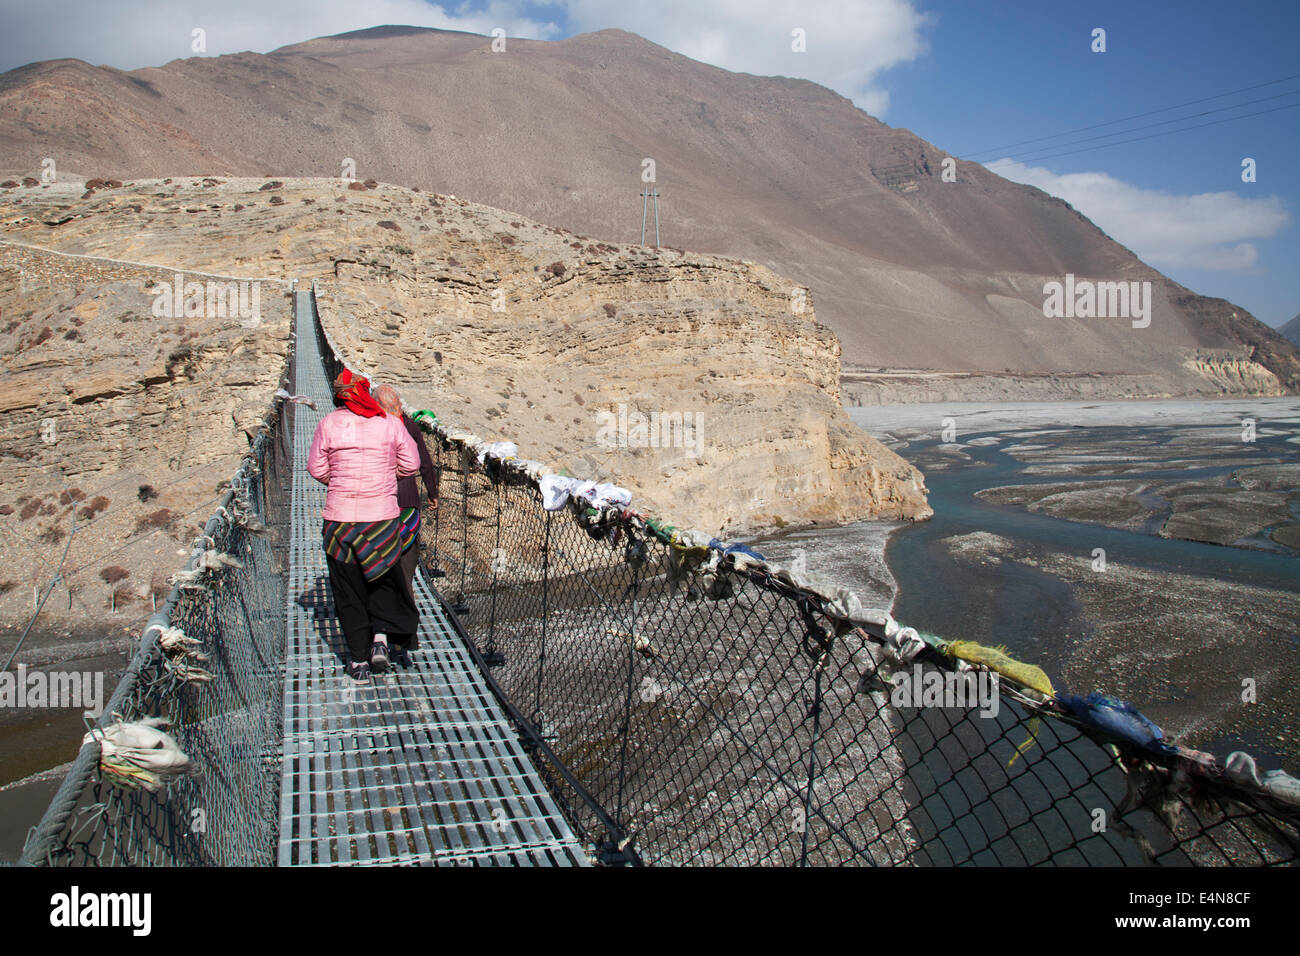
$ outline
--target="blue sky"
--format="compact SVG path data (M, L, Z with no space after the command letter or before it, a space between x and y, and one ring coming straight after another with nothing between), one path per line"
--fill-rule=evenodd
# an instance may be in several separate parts
M1020 165L994 164L996 170L1061 195L1154 266L1195 291L1228 298L1275 327L1300 312L1300 232L1295 221L1300 200L1300 108L1275 109L1300 102L1300 78L1068 136L1002 149L998 147L1140 114L1299 74L1300 2L1060 3L1010 1L998 3L929 3L928 53L891 70L880 81L891 93L887 122L905 127L961 156L988 162L1009 157ZM1264 110L1275 112L1082 152L1075 151ZM1091 52L1091 30L1106 29L1106 53ZM1243 183L1241 162L1248 156L1256 161L1256 183ZM1209 110L1220 111L1183 122L1165 122ZM1084 142L1088 138L1130 129L1135 132ZM1045 171L1027 175L1023 166Z
M1072 2L1057 0L591 0L431 2L424 0L315 0L310 5L259 0L119 0L110 9L87 0L0 0L0 69L64 55L128 69L191 56L191 29L205 29L208 55L247 50L266 51L301 39L386 23L403 23L488 33L499 25L510 35L552 40L607 27L626 28L688 56L738 71L807 77L835 89L890 125L906 127L954 155L991 164L997 172L1059 194L1149 263L1195 291L1231 299L1274 327L1300 312L1300 179L1300 106L1300 77L1169 111L1165 108L1299 74L1300 1L1292 0ZM1264 110L1270 113L1097 149L1088 148ZM1154 115L1024 145L1010 145L1153 111ZM791 51L791 30L806 31L806 52ZM1255 159L1256 182L1242 182L1242 160ZM1092 52L1094 28L1106 30L1106 52ZM1128 135L1074 142L1130 129Z

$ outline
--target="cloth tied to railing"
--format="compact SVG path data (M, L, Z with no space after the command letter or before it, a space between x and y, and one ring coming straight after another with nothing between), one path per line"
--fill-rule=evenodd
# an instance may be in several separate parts
M885 636L888 653L897 663L906 664L914 660L928 645L915 628L901 626L891 617L887 621Z
M973 641L954 641L943 645L943 653L952 659L985 667L1044 698L1053 697L1054 690L1049 677L1041 668L1017 660L1006 654L1005 648L985 646ZM1040 723L1040 716L1035 712L1029 722L1027 738L1016 749L1006 766L1011 767L1036 741Z
M274 397L281 399L285 402L291 404L302 404L312 409L316 409L316 404L310 397L300 394L291 394L287 389L281 388L274 393Z
M627 508L631 502L631 492L611 483L600 483L578 479L567 476L550 474L542 476L538 482L543 498L543 507L549 511L557 511L563 508L571 498L584 499L594 507L601 508Z
M170 726L164 718L152 717L133 722L118 721L101 730L93 730L84 736L83 745L96 741L100 747L100 768L109 782L129 789L144 789L150 792L157 792L170 781L193 771L193 763L174 739L160 728Z
M1162 729L1130 703L1112 698L1095 691L1084 697L1062 693L1056 695L1056 700L1075 718L1103 732L1137 747L1163 754L1176 754L1178 750L1165 742Z
M208 548L200 554L191 569L179 572L172 576L171 583L182 588L196 588L201 587L199 580L205 573L228 567L239 569L243 567L242 562L230 555L219 551L213 548Z
M145 630L144 635L155 629L159 631L158 643L164 654L166 670L177 680L187 683L205 683L214 679L214 675L201 665L208 662L208 657L195 649L202 643L196 639L186 636L180 628L156 623Z
M482 466L488 456L501 460L513 459L518 457L518 447L515 443L507 441L482 443L479 447L477 457L478 463Z
M1280 801L1293 807L1300 808L1300 780L1279 769L1268 771L1261 776L1258 771L1255 759L1245 752L1237 751L1228 756L1225 768L1225 775L1235 782L1257 787Z
M943 650L948 657L963 660L986 667L1022 686L1036 692L1046 698L1054 694L1052 683L1046 673L1038 666L1021 662L1007 655L1004 648L985 646L973 641L958 640L945 644Z

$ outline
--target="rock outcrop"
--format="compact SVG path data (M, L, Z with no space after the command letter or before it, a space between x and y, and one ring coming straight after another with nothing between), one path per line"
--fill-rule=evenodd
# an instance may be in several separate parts
M337 277L324 285L321 314L346 356L371 375L399 386L411 407L431 407L443 418L488 439L516 441L521 455L580 476L613 480L632 489L638 507L720 534L815 522L839 522L869 517L916 518L929 516L921 473L850 423L839 401L839 345L834 333L818 322L806 291L760 265L674 250L652 250L607 243L531 223L485 207L440 197L423 200L402 218L385 187L352 208L386 209L409 245L385 246L336 263ZM421 215L445 228L420 232Z
M24 622L34 609L33 585L46 586L67 547L61 582L41 614L43 630L59 625L108 628L146 613L167 590L167 577L183 565L191 543L206 522L267 408L282 371L288 343L288 302L279 283L267 283L260 296L260 321L254 326L236 316L155 316L156 288L174 283L175 271L52 253L0 243L0 410L6 418L0 441L0 627Z
M1231 349L1180 349L1182 360L1178 371L1090 373L945 372L921 369L885 369L845 368L842 381L844 404L855 407L906 403L1100 400L1193 397L1217 398L1247 395L1265 397L1283 396L1290 391L1277 374L1256 359L1254 350L1246 345Z
M65 183L0 192L0 344L5 350L0 402L9 426L0 442L0 548L9 571L0 574L0 624L24 620L32 605L31 586L57 558L74 515L82 514L65 575L74 587L44 612L87 622L122 601L141 614L214 506L275 389L289 343L288 279L321 280L324 318L353 361L403 389L407 401L488 438L516 441L522 454L579 475L613 479L634 490L636 505L678 523L730 534L757 528L871 517L921 518L929 515L921 473L851 424L839 401L839 345L804 290L763 266L678 250L654 250L605 242L454 198L378 184L355 189L340 180L229 180L189 178L102 186ZM155 289L176 282L176 269L189 281L260 279L261 321L171 309ZM115 565L130 576L106 582L99 573ZM55 440L41 441L50 421Z

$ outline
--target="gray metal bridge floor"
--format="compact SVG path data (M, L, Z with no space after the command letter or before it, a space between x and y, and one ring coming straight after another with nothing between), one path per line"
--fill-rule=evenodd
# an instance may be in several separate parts
M550 795L430 588L417 571L416 591L421 614L420 647L410 670L392 669L359 686L344 674L341 656L345 644L334 613L320 531L325 488L306 473L306 460L317 422L333 408L316 335L311 294L296 297L296 382L298 391L314 400L317 411L300 405L295 414L294 454L279 855L279 865L451 864L456 865L587 865L588 857Z

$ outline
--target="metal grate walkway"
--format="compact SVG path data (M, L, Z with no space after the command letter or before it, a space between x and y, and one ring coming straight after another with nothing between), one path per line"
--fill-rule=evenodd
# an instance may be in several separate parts
M374 676L370 685L355 685L343 672L340 654L345 645L334 614L320 532L325 489L306 473L306 460L317 422L333 408L317 338L311 294L296 295L296 379L298 390L318 404L316 412L302 405L296 410L294 452L279 855L279 865L381 864L588 865L588 857L547 791L438 601L418 571L416 588L421 612L420 641L413 668Z

